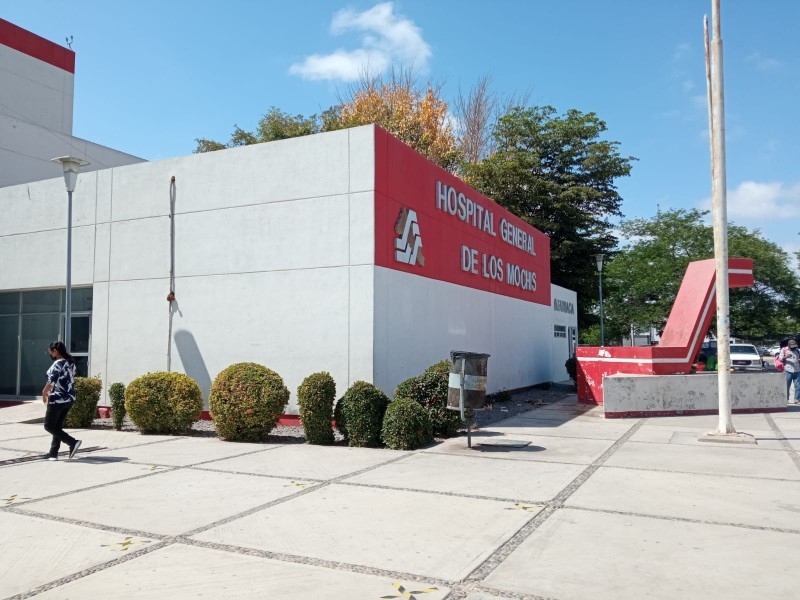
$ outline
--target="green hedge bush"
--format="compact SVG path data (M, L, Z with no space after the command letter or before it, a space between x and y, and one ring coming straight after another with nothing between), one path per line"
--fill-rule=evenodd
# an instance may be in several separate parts
M102 381L98 378L93 378L75 377L75 385L76 399L66 416L64 426L68 428L82 428L89 427L95 419L97 412L97 406L100 396L102 388Z
M356 381L347 391L339 403L341 407L340 413L346 428L348 445L356 447L372 447L379 446L384 414L389 403L389 399L382 391L371 384L363 381Z
M111 404L111 412L113 428L116 430L121 430L125 413L125 386L121 383L114 383L109 388L108 393Z
M383 441L388 448L400 450L412 450L429 444L433 439L433 427L427 411L417 402L409 398L399 398L389 403L384 417L381 435Z
M332 425L333 413L333 407L336 397L336 387L335 382L330 374L326 372L319 372L307 376L298 388L297 394L300 416L307 442L311 444L328 445L334 443L334 437Z
M277 424L287 405L290 395L280 375L264 366L254 363L237 363L221 371L213 382L209 399L211 415L218 435L229 441L263 442Z
M401 382L397 387L394 394L394 399L409 398L419 403L427 412L432 424L435 435L441 437L453 437L464 425L458 411L446 409L448 392L451 360L443 360L429 367L421 374Z
M186 433L198 418L203 408L201 392L196 382L185 374L170 372L157 372L144 375L130 382L125 392L125 407L128 415L142 434L161 434Z
M577 358L574 356L567 359L565 363L565 367L568 373L569 378L574 382L577 383Z

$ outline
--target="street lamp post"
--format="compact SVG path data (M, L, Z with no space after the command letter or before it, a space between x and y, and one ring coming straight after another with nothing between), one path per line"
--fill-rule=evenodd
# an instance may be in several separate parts
M72 238L72 195L77 183L77 178L81 168L90 164L88 161L78 158L70 156L62 156L51 160L62 165L65 182L68 195L67 245L65 320L64 343L68 352L71 352L71 260Z
M604 258L604 254L596 254L595 256L599 278L599 291L600 313L600 338L601 346L604 346L604 325L602 279L602 271Z

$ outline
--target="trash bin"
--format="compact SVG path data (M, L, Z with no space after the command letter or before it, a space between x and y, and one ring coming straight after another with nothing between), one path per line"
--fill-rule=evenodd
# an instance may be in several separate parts
M452 363L450 370L447 408L460 411L461 405L461 380L463 368L464 388L464 410L484 410L486 399L486 384L488 359L490 355L486 354L462 351L451 351L451 358Z

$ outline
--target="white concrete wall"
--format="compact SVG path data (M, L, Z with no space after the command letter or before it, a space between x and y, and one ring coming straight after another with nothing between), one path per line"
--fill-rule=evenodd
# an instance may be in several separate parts
M375 267L375 318L374 383L391 396L398 383L421 372L430 365L443 359L449 359L451 350L463 350L489 354L487 392L524 387L551 380L552 308L512 298L380 267Z
M0 187L5 187L62 176L62 167L50 160L55 157L69 155L87 159L91 164L83 170L83 173L142 162L143 159L63 133L32 124L11 116L0 114Z
M570 380L565 365L566 360L570 357L569 346L569 338L555 338L553 327L551 327L550 336L550 361L551 367L550 380L556 382ZM571 314L552 309L552 315L553 325L561 325L566 327L568 337L570 327L574 327L577 335L577 292L552 284L551 289L551 306L554 306L554 300L558 299L573 306L575 311Z
M172 368L195 377L206 395L211 382L221 369L241 360L259 362L281 373L293 396L305 375L325 369L333 375L341 394L354 380L372 378L372 305L374 241L374 140L372 127L350 130L118 168L80 175L74 198L73 285L94 285L91 373L100 375L106 383L128 382L149 371L166 370L168 346L172 355ZM63 178L0 189L0 207L10 217L0 222L0 290L63 286L66 211ZM178 311L174 314L172 339L168 341L170 244L169 237L170 178L176 176L176 293Z
M74 83L74 74L19 51L0 44L0 82L0 113L58 132L68 135L72 134Z

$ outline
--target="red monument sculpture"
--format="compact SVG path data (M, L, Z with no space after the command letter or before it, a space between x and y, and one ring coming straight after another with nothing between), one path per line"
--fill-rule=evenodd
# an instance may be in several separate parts
M716 309L715 286L716 272L714 259L690 262L684 277L659 343L655 346L645 347L577 347L577 391L579 401L583 403L603 404L603 377L616 374L663 375L690 373L692 365L698 355ZM754 283L752 259L730 258L729 263L729 287L733 288L750 286Z

